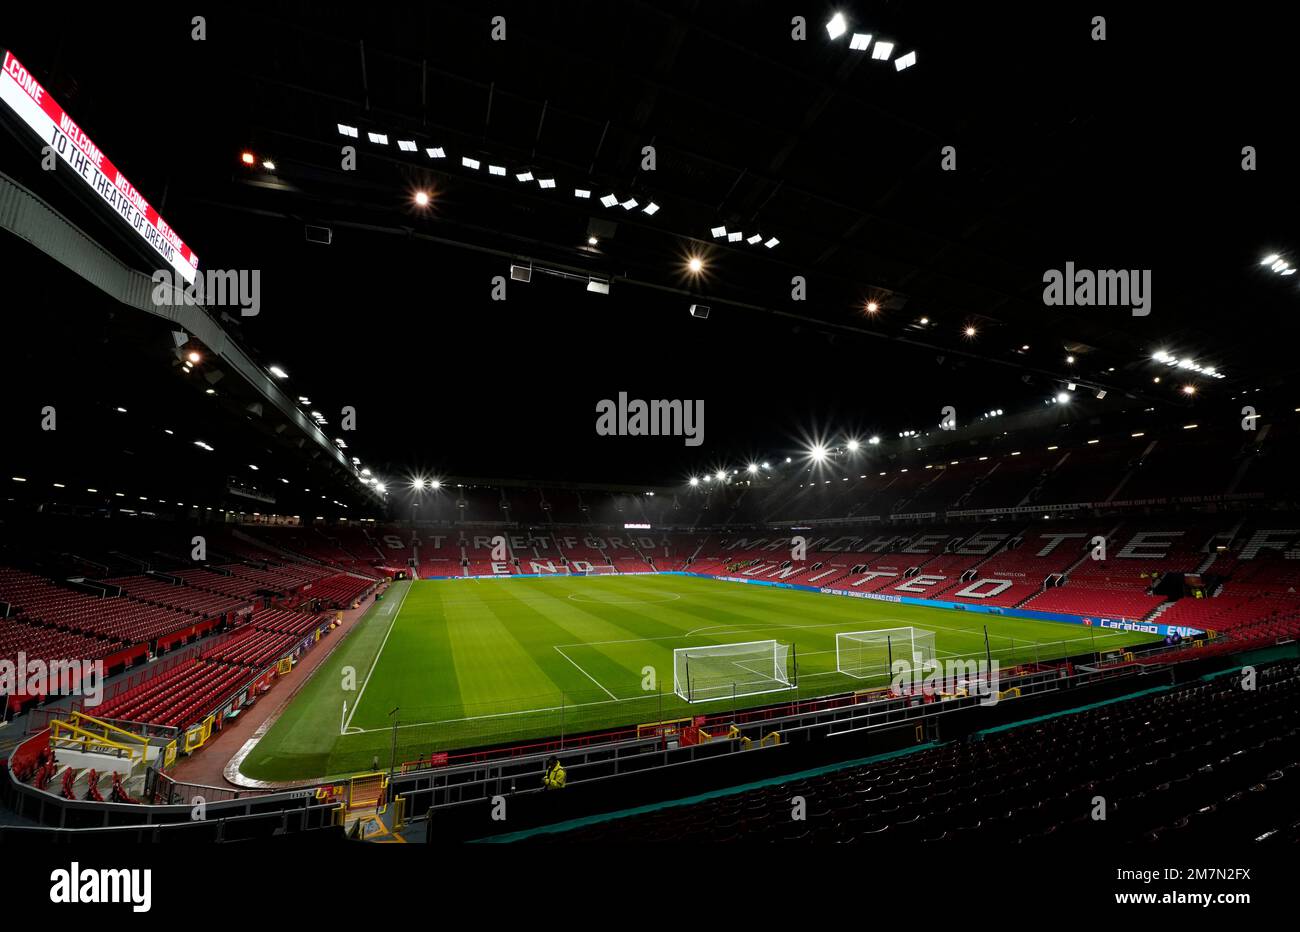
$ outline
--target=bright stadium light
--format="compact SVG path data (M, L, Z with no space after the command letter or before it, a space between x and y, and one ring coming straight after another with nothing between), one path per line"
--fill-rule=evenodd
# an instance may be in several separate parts
M575 188L574 192L574 196L581 199L589 199L591 196L591 189Z
M880 436L872 436L869 441L870 444L875 445L879 445L880 441Z
M430 195L425 191L418 191L414 194L413 199L415 204L420 207L426 207L430 202Z
M725 226L717 226L710 229L711 235L715 238L720 238L725 236L727 232Z
M441 488L441 484L440 480L435 479L430 482L430 489L437 490Z
M847 448L851 451L857 451L860 445L858 440L854 439L850 439L847 444Z
M519 172L516 175L517 180L521 182L529 182L535 179L533 173L530 168Z
M813 461L817 463L824 462L827 457L827 450L823 445L817 444L811 448L810 455Z
M381 145L388 145L388 138L386 134L372 132L368 132L368 138L370 142Z
M424 490L425 484L425 479L418 477L412 481L412 486L415 490L420 491Z
M600 203L607 208L612 207L619 203L617 196L612 193L600 197Z
M488 169L490 175L504 177L507 172L506 167L502 165L489 164Z
M689 485L693 487L699 485L699 479L696 477L690 477L689 481Z
M859 51L865 51L869 46L872 38L872 34L855 33L851 38L850 43L850 48Z
M750 463L747 468L747 471L751 474L756 474L759 470L759 466L755 463Z
M878 60L887 61L892 54L894 47L894 43L890 42L877 41L872 50L872 60Z
M538 178L538 184L541 189L554 189L556 186L556 180L552 177Z
M346 136L353 138L358 138L359 132L357 127L341 123L337 123L337 127L340 134Z
M463 156L461 162L464 167L476 170L480 168L481 164L480 160L467 156Z
M837 12L825 26L831 39L836 39L847 31L847 22L843 14Z
M724 481L727 475L725 470L719 470L716 474L716 479L720 481Z
M688 260L687 267L690 272L694 274L699 274L703 269L703 261L698 257L692 257Z
M656 202L650 201L643 209L644 213L652 216L659 211L660 207Z
M417 143L413 140L398 140L397 144L400 151L414 152L417 151Z
M445 147L438 146L440 147L427 147L425 150L427 156L431 159L440 159L446 157Z
M284 379L288 377L287 372L277 365L272 365L267 370L275 377L279 379Z
M914 50L897 58L894 63L897 72L915 65L917 61L917 55Z
M1065 392L1057 393L1055 401L1059 404L1063 404L1068 403L1069 399L1069 395Z

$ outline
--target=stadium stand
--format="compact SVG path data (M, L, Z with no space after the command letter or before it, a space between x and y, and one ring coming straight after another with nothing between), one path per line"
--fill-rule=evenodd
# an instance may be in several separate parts
M1110 842L1300 840L1300 798L1290 786L1300 775L1300 675L1290 663L1261 670L1257 696L1241 689L1232 675L1194 682L1150 696L1125 700L931 748L886 761L790 779L696 803L666 807L566 831L534 834L532 841L725 843L734 841L839 842L903 844L954 841L977 844L1031 842L1049 839ZM1093 820L1089 808L1098 793L1113 801L1107 820ZM789 819L791 797L806 797L810 806L806 821Z

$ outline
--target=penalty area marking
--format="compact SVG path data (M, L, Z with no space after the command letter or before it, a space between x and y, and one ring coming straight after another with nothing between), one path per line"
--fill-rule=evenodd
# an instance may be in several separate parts
M667 593L668 598L656 599L588 599L578 598L578 593L568 594L568 599L579 603L605 605L638 604L660 604L678 600L682 597L676 593Z
M605 687L593 676L557 646L554 649L563 657L567 660L585 676L614 701L619 701L617 697Z

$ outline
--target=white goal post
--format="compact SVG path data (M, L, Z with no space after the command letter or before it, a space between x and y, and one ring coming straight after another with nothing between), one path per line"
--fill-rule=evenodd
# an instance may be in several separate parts
M789 671L790 645L771 640L674 649L674 693L690 703L756 695L794 688Z
M571 563L570 568L570 575L581 576L618 575L618 569L611 565L591 565L575 566Z
M891 681L892 665L901 660L906 661L917 674L936 659L934 632L910 626L869 631L836 633L836 659L838 672L858 679Z

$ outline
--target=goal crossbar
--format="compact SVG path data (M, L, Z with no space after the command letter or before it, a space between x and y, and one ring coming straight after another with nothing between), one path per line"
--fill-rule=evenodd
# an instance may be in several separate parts
M888 681L895 663L903 660L913 669L936 660L934 632L910 626L904 627L836 633L836 670L855 679L880 679Z
M674 693L687 702L698 702L757 695L794 688L788 669L790 647L773 640L764 640L674 649Z

